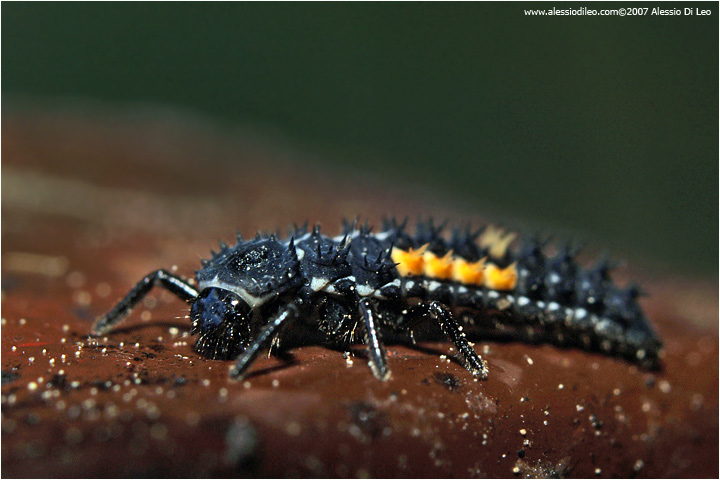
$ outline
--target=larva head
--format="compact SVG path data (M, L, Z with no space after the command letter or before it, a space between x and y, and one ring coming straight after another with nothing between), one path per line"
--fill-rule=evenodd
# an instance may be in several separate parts
M250 342L251 338L250 320L251 310L249 306L233 292L219 288L211 287L201 291L198 297L194 299L191 308L191 318L192 322L191 333L198 336L195 346L196 351L207 357L215 359L232 359L242 352Z

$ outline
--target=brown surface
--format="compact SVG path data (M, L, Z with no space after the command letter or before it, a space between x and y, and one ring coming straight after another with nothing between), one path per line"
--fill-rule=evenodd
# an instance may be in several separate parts
M171 476L301 476L506 477L510 476L631 477L715 477L718 473L718 393L717 284L709 282L656 278L643 283L652 294L645 307L667 345L664 371L648 374L623 361L580 351L511 343L477 342L476 347L490 363L490 379L476 383L454 360L448 343L423 344L421 348L389 347L389 360L393 376L386 384L375 380L360 349L346 361L341 353L319 347L297 348L286 358L259 359L246 383L228 380L229 362L207 360L192 352L184 304L157 290L117 332L93 342L86 335L94 317L108 310L133 283L152 269L177 265L177 272L189 276L220 238L231 239L237 227L246 235L307 219L318 220L333 231L343 216L363 215L373 221L386 211L414 215L429 211L421 196L384 189L356 176L323 176L284 161L285 156L195 125L127 116L117 121L94 117L6 113L3 120L2 195L2 471L4 477ZM440 217L452 210L435 206L431 211ZM631 276L648 279L635 268Z

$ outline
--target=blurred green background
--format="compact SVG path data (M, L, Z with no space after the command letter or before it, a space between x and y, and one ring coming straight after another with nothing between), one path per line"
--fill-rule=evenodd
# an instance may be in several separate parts
M527 8L571 8L568 3L410 3L254 4L232 3L2 3L2 92L6 99L76 97L123 103L154 103L206 115L228 124L244 124L279 133L311 150L333 153L313 160L349 164L342 166L422 185L464 204L530 221L590 233L598 242L679 270L715 274L718 264L718 3L696 5L659 3L662 8L710 8L711 16L590 17L586 16L533 17L522 14ZM621 4L587 4L589 8L619 8Z

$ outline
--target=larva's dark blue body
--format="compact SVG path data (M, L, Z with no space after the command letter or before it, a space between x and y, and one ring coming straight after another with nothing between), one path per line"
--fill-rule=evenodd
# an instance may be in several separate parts
M487 365L476 353L464 335L507 334L533 341L547 341L622 356L650 369L657 367L661 344L637 303L638 289L632 286L621 290L611 281L607 261L586 270L578 265L570 248L561 248L555 256L547 257L539 241L526 238L515 251L508 248L513 236L456 229L448 240L432 222L421 222L415 235L408 234L402 226L391 220L380 233L347 225L343 235L333 238L322 235L319 230L295 229L287 240L265 235L246 241L239 237L236 246L221 245L221 249L196 272L197 287L161 269L144 278L113 310L95 324L94 334L102 334L120 321L157 282L191 303L192 333L198 335L196 349L207 357L221 359L239 358L232 375L241 378L257 355L275 339L316 331L329 343L340 344L363 340L368 346L370 368L379 379L386 379L390 373L381 337L392 332L406 334L431 318L459 350L465 367L476 377L486 377ZM457 323L452 312L461 312L466 321Z

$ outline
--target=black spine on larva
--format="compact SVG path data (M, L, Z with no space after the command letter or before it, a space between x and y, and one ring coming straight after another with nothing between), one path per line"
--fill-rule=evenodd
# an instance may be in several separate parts
M452 249L455 254L471 262L475 262L479 260L483 257L483 253L477 243L478 236L483 232L484 228L481 228L475 231L472 231L470 225L466 225L464 229L458 228L457 227L453 228L451 239L449 243L449 248Z
M622 290L611 284L607 289L603 301L605 307L603 316L626 325L631 325L643 317L642 311L636 299L642 294L637 285L632 284Z
M350 221L346 219L342 219L342 234L344 235L353 233L356 230L358 221L357 219Z
M577 305L585 308L591 311L601 313L603 309L604 302L608 288L613 284L609 274L614 265L606 258L601 258L594 267L586 270L580 269L576 282L575 295Z
M396 218L392 217L390 218L384 218L382 222L382 230L388 234L386 241L392 245L402 250L407 250L413 247L413 238L405 231L408 221L407 216L401 224L397 222Z
M533 236L524 240L517 255L517 261L518 279L515 291L519 294L535 300L545 298L545 270L546 258L542 250L543 245L537 237Z
M379 288L395 279L395 264L391 257L391 249L388 244L377 239L375 235L370 235L368 231L361 229L358 235L353 237L350 243L350 250L347 259L352 268L353 274L356 278L356 282L360 285L367 285L375 288Z
M415 248L420 248L421 246L428 245L428 250L438 255L444 254L449 250L445 240L441 234L445 227L447 222L444 222L438 226L435 226L432 218L430 218L426 221L419 220L416 227L416 233L413 239Z
M297 243L297 247L301 249L304 253L302 264L304 275L308 278L320 278L335 279L350 275L351 271L346 259L349 251L349 244L347 235L339 244L331 239L321 234L319 226L313 229L312 233L303 240Z
M288 228L288 237L298 238L304 235L308 232L308 226L309 222L306 221L301 225L294 224Z
M374 227L371 225L366 221L365 220L364 224L359 226L358 229L360 235L371 235Z
M549 301L554 301L564 305L570 305L574 303L575 283L578 268L574 258L576 253L570 246L566 244L558 251L557 255L549 259L546 263L546 274L544 283L546 292L546 299Z

